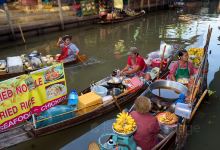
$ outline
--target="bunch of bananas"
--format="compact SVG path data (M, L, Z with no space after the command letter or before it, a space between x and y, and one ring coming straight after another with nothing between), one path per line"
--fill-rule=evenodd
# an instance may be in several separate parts
M136 123L134 119L126 112L122 112L118 114L117 117L115 124L114 122L113 125L114 130L120 133L124 134L128 134L133 132L134 130L135 132L136 127Z
M204 53L204 48L190 48L188 51L189 56L190 55L193 55L197 57L203 57Z
M188 53L191 59L193 64L195 65L193 66L199 67L199 66L201 62L201 60L204 54L204 49L202 48L190 48L188 51Z

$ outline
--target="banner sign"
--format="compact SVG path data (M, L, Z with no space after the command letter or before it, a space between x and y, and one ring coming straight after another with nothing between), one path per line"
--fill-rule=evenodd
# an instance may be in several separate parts
M56 65L35 71L28 75L23 75L1 82L0 83L0 132L15 125L26 120L33 114L37 114L50 108L56 105L65 99L66 99L67 91L66 83L63 64L56 64Z

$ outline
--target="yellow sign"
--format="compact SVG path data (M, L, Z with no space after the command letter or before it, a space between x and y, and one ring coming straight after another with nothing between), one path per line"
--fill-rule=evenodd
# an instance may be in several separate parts
M58 64L53 66L33 72L29 75L24 75L4 81L0 83L0 132L15 125L26 120L33 114L37 114L50 108L56 105L62 101L66 98L67 92L65 77L64 71L63 64Z

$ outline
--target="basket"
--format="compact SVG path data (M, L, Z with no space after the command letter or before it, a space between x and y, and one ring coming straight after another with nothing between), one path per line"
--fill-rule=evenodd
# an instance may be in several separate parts
M133 130L135 131L131 131L133 132L127 134L123 133L120 133L115 130L113 126L112 127L113 132L117 134L118 135L125 137L127 137L131 136L136 132L137 128L137 125L136 128Z

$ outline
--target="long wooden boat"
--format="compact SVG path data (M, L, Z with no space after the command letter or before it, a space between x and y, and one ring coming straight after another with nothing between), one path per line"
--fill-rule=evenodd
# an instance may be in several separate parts
M206 43L204 47L204 54L202 58L202 60L199 66L198 72L197 72L195 80L191 90L189 92L189 96L188 94L189 99L186 103L191 104L192 108L192 111L190 116L189 119L183 118L182 117L182 121L179 120L177 124L176 129L175 127L170 130L165 129L167 133L163 132L160 132L158 136L159 140L159 143L152 148L152 150L157 150L178 149L183 149L187 138L187 135L190 125L197 110L205 96L208 96L207 83L208 63L208 48L212 30L213 29L209 28L208 31ZM158 108L154 108L154 105L158 105L159 102L163 102L159 99L158 100L160 101L154 101L154 100L150 98L152 102L152 108L151 112L155 115L161 112L168 111L169 111L169 106L165 106L162 110ZM150 89L147 88L142 94L141 92L141 96L144 96L149 97ZM100 149L97 143L95 142L91 142L93 143L88 143L92 150L92 147L96 147L97 150ZM129 111L129 112L133 110L134 106L134 104ZM72 141L71 143L67 145L67 149L72 143Z
M189 128L188 128L194 117L203 99L208 96L207 83L208 62L208 47L211 35L212 30L213 29L209 28L207 36L207 40L206 43L204 47L204 55L201 62L199 71L198 71L197 75L197 79L198 79L193 86L192 90L189 95L189 96L191 99L192 111L190 119L185 119L181 122L183 123L178 124L177 129L173 131L168 134L161 137L161 141L152 149L154 150L158 150L177 149L183 149L188 135L187 135ZM143 96L146 95L147 91L146 89L142 94Z
M135 92L131 92L131 90L125 90L124 92L117 96L112 100L105 102L98 106L93 108L92 109L91 111L77 115L72 118L40 128L34 128L34 124L32 123L25 123L18 126L14 128L9 129L0 134L0 148L3 148L11 146L25 141L30 140L38 136L46 135L52 133L77 125L105 114L112 111L113 110L118 108L118 104L120 108L121 107L126 104L135 100L148 86L148 84L144 84L144 85L135 90ZM164 69L160 74L160 77L163 78L167 76L168 74L168 69ZM85 94L89 92L90 91L90 87L89 87L79 93ZM95 83L98 84L104 81L109 80L109 76ZM65 100L63 104L67 104L67 99L66 101ZM76 112L80 112L80 110L75 110L74 113ZM173 60L173 57L169 58ZM6 141L10 140L10 142ZM166 64L169 65L170 63Z
M129 15L126 16L114 19L108 20L107 19L99 21L98 23L101 24L111 24L121 22L132 20L143 16L145 15L145 11L143 9L142 11L132 16L127 16Z
M36 69L34 70L28 70L24 69L24 71L15 73L9 73L7 70L7 69L0 71L0 80L2 80L18 76L23 74L27 74L33 71L36 71ZM87 61L91 61L85 56L87 55L80 55L76 60L64 63L64 67L67 67L71 65L75 65L81 63L86 63ZM41 69L43 68L38 68Z

